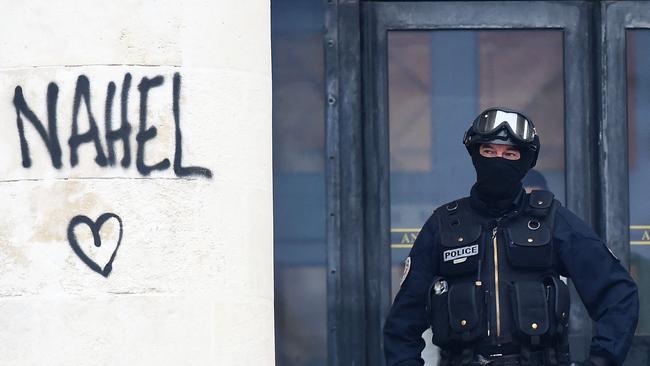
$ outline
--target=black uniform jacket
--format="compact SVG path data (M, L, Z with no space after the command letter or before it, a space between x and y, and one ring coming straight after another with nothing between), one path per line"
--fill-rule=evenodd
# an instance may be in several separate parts
M636 326L639 306L637 288L627 271L588 225L566 208L560 206L556 212L553 236L558 273L571 279L596 326L590 349L592 355L605 358L617 365L621 365L630 346ZM396 297L384 326L384 347L388 366L413 366L425 364L420 355L425 345L422 334L428 327L428 317L426 311L427 293L433 279L437 272L437 260L433 257L438 244L437 221L433 214L423 226L410 253L410 269Z

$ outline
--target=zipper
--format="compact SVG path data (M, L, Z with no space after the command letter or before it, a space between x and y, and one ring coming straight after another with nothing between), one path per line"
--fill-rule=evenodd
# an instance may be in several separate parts
M492 233L493 254L494 266L494 274L495 296L496 324L496 338L500 337L500 315L499 280L498 255L497 232L498 226L494 226Z
M489 337L491 333L491 313L490 298L490 294L489 290L486 290L485 293L485 301L484 299L486 309L487 311L487 317L486 315L487 321L487 337Z

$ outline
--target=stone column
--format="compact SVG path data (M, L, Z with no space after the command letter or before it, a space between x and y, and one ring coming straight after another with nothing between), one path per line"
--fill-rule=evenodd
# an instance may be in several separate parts
M270 5L268 0L226 1L129 0L109 1L5 1L0 17L0 365L272 365L274 361L273 298Z

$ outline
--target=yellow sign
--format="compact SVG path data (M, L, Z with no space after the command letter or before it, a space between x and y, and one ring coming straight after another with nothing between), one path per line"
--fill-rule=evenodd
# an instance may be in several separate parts
M391 249L410 249L413 245L420 229L416 228L391 228ZM650 225L630 225L630 245L650 245Z
M650 245L650 225L630 225L630 244L635 245Z
M419 228L391 228L391 249L410 249L413 245L415 241L420 230Z

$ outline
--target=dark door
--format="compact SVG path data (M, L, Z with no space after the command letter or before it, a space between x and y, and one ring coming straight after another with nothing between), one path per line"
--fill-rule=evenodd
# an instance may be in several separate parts
M369 329L378 333L398 287L403 263L420 228L436 206L468 194L475 177L471 162L461 142L464 130L479 112L489 106L506 106L525 111L536 124L542 140L541 155L534 175L527 178L526 185L551 189L562 203L591 223L596 216L595 208L594 176L597 171L597 159L591 66L593 62L590 34L591 5L585 2L370 2L362 4L363 108L364 216L365 275L374 281L366 280L366 309ZM571 341L576 355L584 354L590 337L590 323L578 301L574 301ZM383 362L379 336L368 335L368 364L377 365ZM429 345L424 353L433 365L437 357L435 349Z
M626 365L647 365L650 357L650 193L648 186L650 177L650 66L650 3L643 1L626 1L622 2L604 2L601 6L602 22L600 26L602 36L599 41L601 70L599 83L603 92L600 108L602 112L601 125L601 161L602 183L600 188L602 193L602 209L600 213L604 238L620 258L629 264L631 273L637 282L641 304L639 321L633 346L626 361Z
M542 149L535 175L527 178L524 185L551 189L562 203L591 224L630 271L639 284L642 312L634 343L626 364L646 365L650 351L650 195L647 186L650 181L650 38L650 2L640 1L455 1L410 2L326 0L325 54L326 66L328 306L328 361L330 365L384 365L381 329L399 282L403 263L421 226L436 206L467 194L474 179L473 168L460 140L471 119L486 106L502 105L525 111L537 125L542 141ZM591 321L573 290L571 329L572 356L579 361L586 356L591 336ZM428 364L435 364L436 350L430 346L424 351Z

